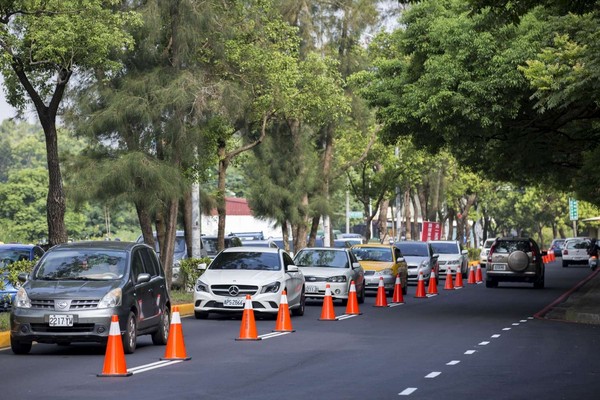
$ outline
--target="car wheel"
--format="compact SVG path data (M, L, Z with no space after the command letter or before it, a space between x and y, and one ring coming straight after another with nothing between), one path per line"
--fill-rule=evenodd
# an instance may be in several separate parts
M303 316L305 311L305 305L306 299L304 290L303 288L300 298L299 306L291 310L293 316Z
M11 340L11 348L14 354L18 354L20 355L29 353L32 347L32 342L24 342L16 340L11 337L10 342Z
M498 287L498 283L495 279L491 278L486 278L486 287L489 288L494 288Z
M562 262L562 266L563 268L567 268L568 266L568 262L563 260Z
M407 285L406 285L402 287L402 293L403 295L407 295Z
M166 306L162 312L160 319L159 325L157 330L152 336L152 341L154 345L166 345L168 340L169 333L170 327L170 315L169 310Z
M364 283L361 289L359 296L358 294L358 299L357 299L359 304L363 304L365 300L365 286Z
M208 319L209 315L209 312L199 311L194 311L194 315L196 319Z
M123 344L124 354L131 354L135 352L137 341L137 326L136 317L134 313L130 312L128 316L124 334L122 338Z

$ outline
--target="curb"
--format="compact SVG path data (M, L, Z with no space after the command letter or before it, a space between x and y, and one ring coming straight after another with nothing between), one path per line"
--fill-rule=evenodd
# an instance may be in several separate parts
M193 315L194 311L194 305L190 303L188 304L178 304L180 316L188 316ZM10 331L6 331L4 332L0 332L0 349L2 349L10 347Z

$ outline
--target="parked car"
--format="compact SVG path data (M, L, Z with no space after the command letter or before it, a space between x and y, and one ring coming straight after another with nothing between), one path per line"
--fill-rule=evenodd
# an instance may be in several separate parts
M17 293L10 315L11 335L11 348L16 355L29 353L33 342L67 345L73 342L94 342L107 343L112 315L118 315L125 353L134 353L139 335L152 335L152 342L156 345L166 345L170 324L170 299L163 269L155 252L145 244L116 241L71 242L55 246L48 250L36 265L29 276L24 273L18 277L23 284Z
M439 271L440 277L446 277L448 267L452 269L454 275L457 271L461 271L463 278L466 278L468 273L468 254L467 250L463 250L459 242L455 240L436 240L432 241L429 241L435 253L439 255L438 259Z
M214 259L218 253L218 236L202 236L202 240L205 248L207 252L207 256L212 259ZM224 244L225 248L235 247L242 246L243 242L238 237L234 236L225 236L224 240Z
M265 240L261 240L255 239L257 240L242 240L242 246L246 246L246 247L250 246L255 247L265 247L278 248L277 244L272 240L270 239Z
M497 287L499 282L528 282L533 283L534 288L544 288L545 272L545 268L542 259L542 254L537 243L532 238L514 237L497 238L492 246L488 255L488 267L486 271L486 287Z
M196 282L194 294L194 309L195 317L199 319L207 319L210 313L241 313L244 307L246 294L252 296L253 309L255 313L278 314L282 291L286 290L289 307L293 315L300 316L304 314L305 304L305 278L288 253L281 249L268 247L229 247L219 253Z
M259 232L233 232L228 235L230 236L234 236L239 237L242 242L249 241L262 240L266 240L262 231Z
M486 268L489 251L491 247L495 240L495 238L490 238L486 239L482 246L479 259L481 268Z
M379 285L380 278L383 277L384 286L387 292L392 294L394 289L397 274L400 274L403 294L407 294L408 267L406 262L402 255L401 250L393 245L377 244L363 244L352 246L352 251L365 271L365 287L368 292L377 292Z
M432 247L428 242L414 241L402 241L394 243L401 251L402 255L407 262L408 270L408 282L418 283L419 274L422 273L424 279L429 279L432 271L434 272L436 277L436 281L439 280L438 273L439 268L438 265L438 254L434 252Z
M180 266L181 260L189 258L188 255L188 250L185 238L184 230L178 230L176 233L174 248L172 270L172 286L177 287L183 287L183 275L180 274ZM155 251L160 258L160 248L156 232L154 232ZM208 254L201 239L201 257L206 257ZM141 234L136 241L140 243L144 243L144 239Z
M350 248L337 248L319 247L317 248L304 248L297 253L294 258L294 264L299 267L305 277L306 287L305 289L307 298L323 298L325 294L326 284L330 284L331 295L334 300L339 299L346 303L351 283L354 281L357 294L358 302L363 304L365 296L365 282L363 269Z
M567 238L564 244L562 251L562 267L565 268L573 264L583 264L588 265L589 255L587 251L589 247L590 243L590 239L586 237L575 237L573 238Z
M548 252L553 252L555 257L562 257L562 250L564 246L566 239L553 239L549 248Z
M44 251L40 246L29 244L23 244L16 243L12 244L0 244L0 280L2 281L2 285L0 285L0 311L9 311L12 304L18 288L12 285L7 276L3 268L14 262L24 260L34 260L41 257L44 253Z

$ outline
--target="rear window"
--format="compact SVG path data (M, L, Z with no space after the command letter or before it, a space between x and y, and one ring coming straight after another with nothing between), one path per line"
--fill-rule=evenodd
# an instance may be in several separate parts
M345 252L340 251L324 250L312 251L314 250L303 250L298 253L294 259L294 263L298 266L318 267L349 268L348 258Z
M587 249L589 246L590 242L586 240L579 240L575 241L571 240L566 242L566 248L569 249Z
M359 261L371 261L388 262L392 262L393 258L391 248L384 248L372 247L374 248L366 247L359 247L357 248L353 248L352 251Z
M261 270L276 271L281 270L281 267L278 253L245 252L221 252L213 261L210 265L209 269L214 270Z
M522 251L528 253L532 251L530 242L526 241L505 241L499 240L501 241L497 241L494 251L497 253L511 253L515 251Z
M402 242L396 244L400 249L404 257L408 257L412 256L419 257L429 257L427 246L426 244L410 243L406 243Z
M460 252L459 248L458 247L455 243L431 243L431 245L434 251L434 253L445 254L459 254Z

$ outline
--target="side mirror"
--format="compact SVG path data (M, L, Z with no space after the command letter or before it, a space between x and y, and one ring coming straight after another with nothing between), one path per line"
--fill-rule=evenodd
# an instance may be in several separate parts
M150 274L146 273L141 273L137 276L136 281L136 283L139 284L147 282L149 282L151 278Z
M288 265L286 268L286 272L299 272L299 268L295 265Z
M21 282L25 283L27 281L28 277L28 273L27 273L24 272L19 274L17 279Z
M202 263L200 264L199 264L197 268L199 269L197 270L205 270L207 269L207 265L206 263Z
M356 262L352 264L352 268L354 269L358 269L362 267L361 266L360 263Z
M468 254L468 250L463 250L462 249L461 254L466 255Z
M434 253L432 256L432 258L436 259L439 258L439 254L438 253Z
M405 260L405 258L403 257L399 257L397 260L397 262L404 262Z

